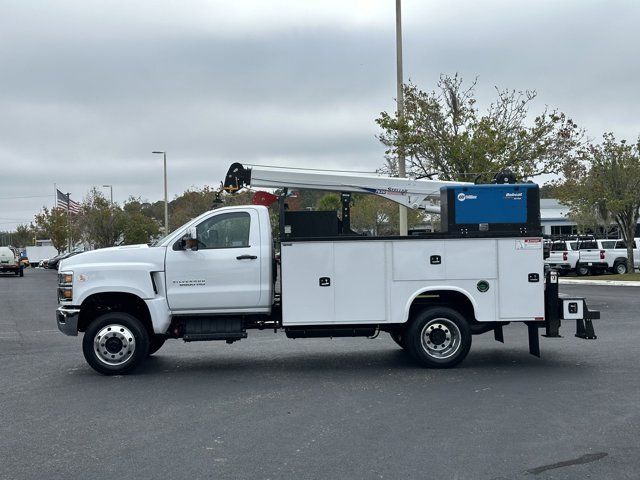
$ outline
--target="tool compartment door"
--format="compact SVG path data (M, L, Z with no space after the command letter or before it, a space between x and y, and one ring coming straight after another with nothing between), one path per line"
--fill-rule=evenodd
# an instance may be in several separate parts
M290 243L282 242L281 248L282 315L284 325L317 324L331 323L335 322L334 293L335 284L334 271L334 244L330 242L294 242Z
M542 244L542 238L511 238L498 240L498 275L499 297L499 316L501 320L541 320L544 316L544 266Z

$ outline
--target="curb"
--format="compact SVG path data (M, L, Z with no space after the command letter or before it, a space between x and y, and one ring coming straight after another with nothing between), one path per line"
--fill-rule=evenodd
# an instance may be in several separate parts
M568 279L560 278L559 281L560 284L583 285L591 285L614 286L640 287L640 281L631 281L609 280L582 280Z

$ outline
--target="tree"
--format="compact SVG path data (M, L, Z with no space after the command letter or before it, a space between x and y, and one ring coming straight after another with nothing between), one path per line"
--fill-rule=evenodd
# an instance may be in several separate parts
M50 210L46 207L43 207L41 212L35 215L34 223L37 236L51 239L54 248L59 251L63 251L66 249L69 236L69 225L67 212L61 209L55 208Z
M25 247L34 243L34 232L32 228L27 225L22 224L17 226L15 232L13 232L12 239L14 246L19 247Z
M153 237L159 236L160 228L159 222L145 212L149 204L144 202L140 198L130 197L123 205L123 244L127 245L149 243Z
M323 211L335 211L340 212L342 208L342 204L341 199L339 194L333 193L327 193L317 201L316 206L316 210Z
M557 190L559 199L570 206L572 212L576 215L590 214L605 220L610 218L614 220L627 246L627 272L634 272L633 244L640 207L640 140L634 145L622 140L618 143L612 133L605 133L601 145L590 145L581 160L567 164L564 173L564 179Z
M95 248L101 248L110 247L116 245L121 239L124 223L124 217L120 208L115 204L109 202L99 190L94 187L89 192L82 203L81 212L79 216L79 223L82 239Z
M531 91L497 90L498 97L482 116L476 107L475 82L464 88L462 80L457 74L453 77L442 75L437 85L439 91L425 92L412 83L403 86L405 110L404 118L400 118L394 113L382 112L375 122L384 130L378 138L385 145L387 165L381 169L393 175L397 173L397 156L402 153L407 157L407 173L418 178L438 178L443 180L472 181L477 177L488 182L499 170L510 169L522 180L538 175L558 172L566 160L575 157L582 146L584 134L571 119L561 112L544 110L530 122L526 122L530 105L537 93Z

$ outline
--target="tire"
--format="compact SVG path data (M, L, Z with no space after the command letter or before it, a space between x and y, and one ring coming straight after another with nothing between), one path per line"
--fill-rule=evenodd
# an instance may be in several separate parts
M138 366L146 357L149 351L149 336L146 329L138 319L127 313L119 312L111 312L102 315L95 319L86 329L83 340L83 352L86 360L93 369L104 375L118 375L128 373ZM109 344L100 342L106 337Z
M158 351L164 344L167 339L167 337L163 335L153 335L150 339L149 345L148 356L152 355Z
M619 261L615 263L613 268L613 272L617 274L626 274L627 272L627 267L626 262Z
M578 263L575 268L577 276L585 276L589 274L590 270L588 266L584 265Z
M393 340L397 345L406 350L407 346L406 347L405 337L403 333L404 332L390 332L390 335Z
M424 367L439 368L451 368L460 363L467 355L470 349L472 340L472 333L466 320L459 312L447 307L433 307L420 311L411 322L406 332L405 339L408 351L415 361Z

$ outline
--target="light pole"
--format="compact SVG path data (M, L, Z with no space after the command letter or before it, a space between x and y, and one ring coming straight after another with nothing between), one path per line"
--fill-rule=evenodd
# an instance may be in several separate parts
M402 42L401 9L401 0L396 0L396 54L397 66L396 70L397 76L397 115L401 124L404 117L403 84ZM399 207L399 234L405 237L408 233L407 216L407 208L401 204ZM406 168L405 159L402 144L398 150L398 176L402 178L406 177ZM402 142L402 137L398 139Z
M107 187L110 188L110 203L113 204L113 185L108 185L104 184L106 185L102 185L102 187L107 188Z
M164 162L164 206L165 228L165 235L168 235L169 231L168 216L168 209L167 186L167 170L166 151L153 151L152 154L162 154Z

